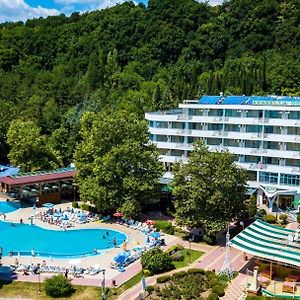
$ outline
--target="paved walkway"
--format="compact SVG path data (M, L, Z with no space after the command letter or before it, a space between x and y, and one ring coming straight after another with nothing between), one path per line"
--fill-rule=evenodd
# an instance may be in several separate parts
M200 261L197 261L183 268L174 270L163 274L164 275L168 274L172 274L179 271L183 270L187 270L191 268L196 268L211 269L216 271L216 272L220 270L223 264L224 260L225 251L225 247L212 247L207 245L197 244L193 244L191 248L197 247L199 251L200 250L209 249L209 251L200 258ZM235 300L242 294L246 280L243 274L241 274L237 277L236 277L226 290L226 293L223 299L228 300ZM231 249L231 261L233 270L239 271L245 266L247 262L244 257L243 253L235 249ZM139 294L142 290L141 283L138 283L133 287L125 292L117 299L122 300L133 300L138 298ZM150 277L146 277L146 282L147 286L152 285L156 283L156 278L163 275L160 274ZM237 296L237 298L230 298L230 294L232 296ZM229 295L226 299L225 296L228 294ZM234 286L237 285L237 287Z
M245 274L239 273L239 275L235 278L232 281L228 286L225 292L225 296L221 298L223 299L221 300L236 300L240 298L243 294L245 290L246 286L247 275Z

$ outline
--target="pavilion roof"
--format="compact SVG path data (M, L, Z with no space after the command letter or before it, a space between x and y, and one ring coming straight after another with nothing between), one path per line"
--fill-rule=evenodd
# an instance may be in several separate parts
M75 168L69 167L68 168L54 169L56 170L47 171L43 171L27 173L20 174L12 176L8 176L0 178L0 183L4 183L10 185L21 185L32 184L41 182L45 182L58 180L63 179L73 178L76 173L76 172Z
M295 266L300 268L300 246L299 231L279 227L267 223L258 219L253 223L241 232L230 241L230 246L244 252L255 256L274 261Z

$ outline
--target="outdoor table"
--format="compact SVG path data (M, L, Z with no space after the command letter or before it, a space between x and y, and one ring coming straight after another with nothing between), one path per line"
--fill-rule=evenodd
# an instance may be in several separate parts
M282 288L282 292L294 293L293 292L295 291L296 283L294 282L285 281L283 284Z
M300 276L298 275L288 275L285 279L286 282L298 282L300 278Z

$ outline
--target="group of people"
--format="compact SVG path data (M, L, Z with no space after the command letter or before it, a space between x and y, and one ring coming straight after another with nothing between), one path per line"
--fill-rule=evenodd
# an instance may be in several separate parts
M109 238L109 231L106 231L106 235L105 233L102 237L104 239ZM113 239L113 244L115 248L117 245L117 240L115 236Z

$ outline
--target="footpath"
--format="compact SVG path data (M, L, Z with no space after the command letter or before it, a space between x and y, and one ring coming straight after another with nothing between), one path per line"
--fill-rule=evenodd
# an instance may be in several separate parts
M173 270L169 272L145 278L147 287L149 285L155 285L157 277L164 275L171 275L174 273L181 271L185 271L191 268L200 268L214 270L217 272L221 269L224 261L225 247L219 247L221 246L214 247L198 244L193 244L191 248L196 250L205 251L204 248L206 249L206 253L197 261L185 267L178 269ZM228 300L235 300L239 298L243 293L245 287L244 283L246 282L245 275L240 273L229 285L225 292L225 296L221 299ZM240 271L245 265L248 261L245 261L243 253L237 250L233 249L231 251L231 264L234 271ZM130 289L129 289L119 296L118 300L133 300L138 299L139 295L142 291L142 286L141 281L134 286Z

